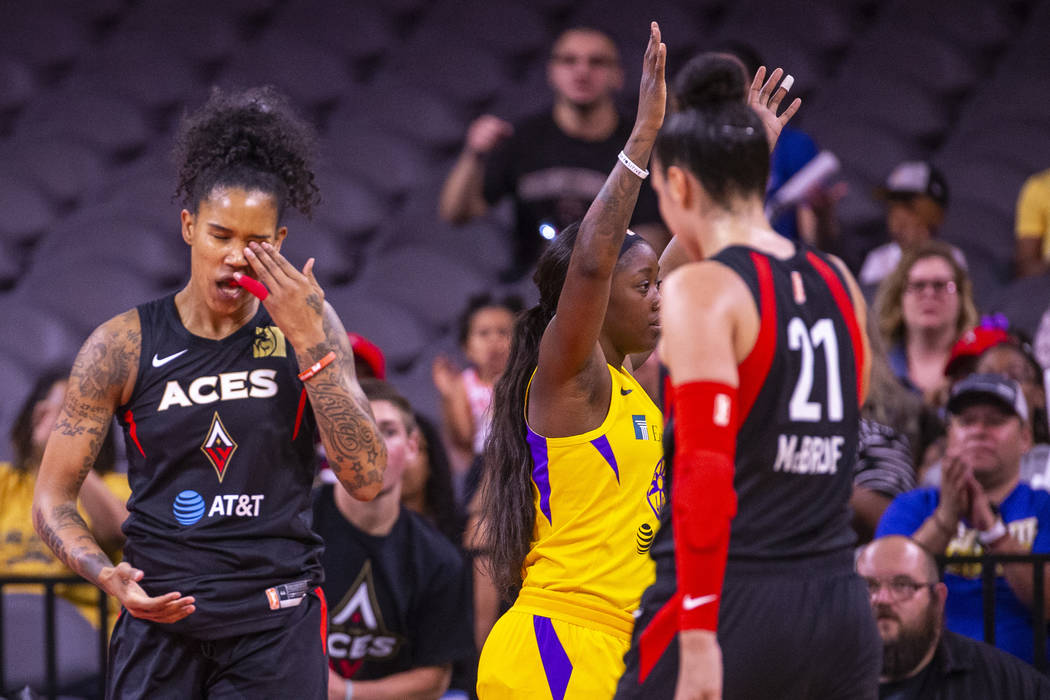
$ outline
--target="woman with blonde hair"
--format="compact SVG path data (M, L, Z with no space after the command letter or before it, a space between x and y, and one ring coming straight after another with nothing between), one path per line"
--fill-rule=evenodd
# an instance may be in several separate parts
M906 254L898 266L879 287L875 304L880 332L889 349L890 364L899 380L906 386L922 394L931 402L945 381L944 370L953 346L963 333L977 323L978 315L973 296L972 284L966 270L957 262L949 245L940 241L930 241L919 248Z

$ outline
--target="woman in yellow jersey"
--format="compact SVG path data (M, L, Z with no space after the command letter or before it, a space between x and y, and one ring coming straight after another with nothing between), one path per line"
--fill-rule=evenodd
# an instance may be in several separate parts
M655 576L648 553L662 501L662 420L658 409L632 375L632 355L646 355L654 349L659 333L658 255L646 241L626 231L654 141L663 120L666 97L664 70L666 50L654 21L645 55L636 123L615 167L581 223L561 232L541 258L534 279L540 291L540 303L519 317L507 371L495 387L493 424L486 447L481 526L494 580L514 603L489 633L481 655L477 685L479 698L611 698L622 671L640 595Z

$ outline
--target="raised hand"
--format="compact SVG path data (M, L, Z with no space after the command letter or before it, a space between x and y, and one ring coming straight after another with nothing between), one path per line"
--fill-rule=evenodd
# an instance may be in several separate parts
M639 102L635 128L642 128L653 133L659 130L663 123L667 100L665 75L666 45L661 42L661 33L658 23L654 21L650 26L650 36L643 60L643 68L639 91Z
M299 352L324 340L323 318L324 292L312 272L315 260L311 257L300 272L269 243L253 243L245 249L245 256L259 281L265 285L270 293L262 303L291 344ZM241 275L237 272L236 277L240 279Z
M122 606L134 617L158 623L173 623L186 617L195 611L195 599L191 596L183 596L177 592L171 592L161 596L151 597L141 587L138 582L143 579L143 572L132 567L125 561L113 567L106 567L101 570L98 577L98 585L118 599Z
M443 396L450 396L456 392L460 380L459 371L454 362L447 355L439 355L434 360L432 366L432 380L439 393Z
M471 123L466 134L465 148L468 152L481 156L488 155L501 141L513 134L513 128L510 123L492 115L485 114L479 117Z
M760 118L765 129L771 153L783 128L797 112L801 104L801 98L795 98L779 116L777 112L793 81L790 76L781 83L784 72L779 66L766 79L766 70L764 65L757 70L749 90L747 103Z

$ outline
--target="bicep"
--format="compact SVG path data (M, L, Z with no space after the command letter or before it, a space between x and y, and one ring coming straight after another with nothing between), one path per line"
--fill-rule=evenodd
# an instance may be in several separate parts
M709 268L705 270L684 268L669 280L661 307L661 322L663 333L661 354L675 384L696 381L713 381L736 387L739 382L736 354L734 343L736 320L733 315L732 304Z

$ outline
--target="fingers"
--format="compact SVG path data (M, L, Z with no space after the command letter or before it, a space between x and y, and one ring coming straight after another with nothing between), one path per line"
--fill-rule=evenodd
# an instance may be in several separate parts
M780 81L784 73L782 69L778 67L772 71L765 83L763 84L759 93L760 99L764 104L768 104L775 87Z
M795 98L788 107L778 118L782 125L786 125L790 120L798 111L801 105L801 98Z
M195 611L195 599L191 596L183 596L177 592L173 592L155 597L149 597L143 592L139 594L131 594L123 603L129 613L138 618L161 623L169 623L177 621L186 617Z
M316 279L313 274L313 270L315 263L315 258L310 258L308 259L303 268L302 273L305 277L313 283Z

